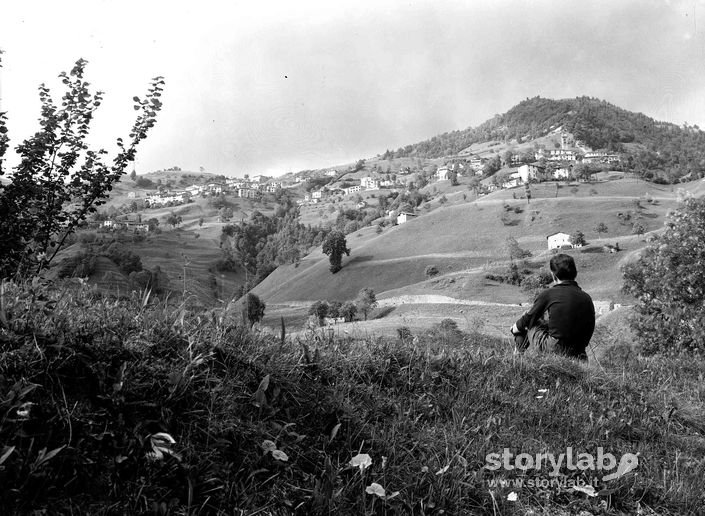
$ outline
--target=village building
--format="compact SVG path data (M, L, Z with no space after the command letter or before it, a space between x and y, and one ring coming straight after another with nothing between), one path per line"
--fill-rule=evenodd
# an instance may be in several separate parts
M443 167L438 168L435 174L436 178L440 181L443 180L447 180L449 175L449 168L446 166L441 166Z
M413 214L408 212L401 212L397 217L397 224L403 224L407 222L413 218L417 216Z
M572 246L570 239L570 235L562 232L558 232L547 236L548 250L559 249L564 246Z
M363 177L361 180L361 187L366 189L367 190L375 190L379 188L379 181L373 178L368 176L369 177Z
M360 185L356 185L354 186L348 187L344 189L346 195L351 195L349 194L360 192L362 187Z
M570 178L571 174L570 170L567 168L558 168L560 169L556 169L553 173L553 178L556 179L566 179Z
M524 164L518 168L517 173L522 182L527 183L538 178L543 169L537 164Z

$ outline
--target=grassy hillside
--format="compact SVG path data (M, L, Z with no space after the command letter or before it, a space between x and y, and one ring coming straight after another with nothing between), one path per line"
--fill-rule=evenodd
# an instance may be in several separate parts
M546 236L553 232L582 230L592 247L570 251L575 256L584 288L599 297L620 301L620 259L644 245L641 237L632 234L632 220L626 221L618 215L637 211L646 231L658 230L668 209L675 205L676 194L667 187L629 180L557 187L553 183L532 186L532 201L511 198L513 193L523 194L523 189L499 191L475 201L463 200L459 192L447 195L449 203L425 214L421 205L422 215L405 224L386 229L378 235L370 227L347 237L352 256L343 259L343 269L335 275L329 274L327 257L316 249L297 266L282 266L256 288L255 292L268 302L311 301L318 299L352 299L362 287L372 287L381 298L388 292L395 294L418 293L435 287L424 274L426 266L435 265L443 275L453 275L455 282L445 284L451 296L489 301L508 301L507 291L497 296L484 279L484 274L497 263L500 268L507 257L505 241L510 235L534 254L537 264L545 263L550 256L546 250ZM604 243L618 244L627 253L613 254L599 252ZM608 233L599 234L593 229L600 221L607 225ZM522 301L524 297L515 289L513 298ZM643 200L648 192L653 202Z
M705 410L702 357L640 358L606 334L597 337L609 347L602 360L588 366L557 357L513 354L506 342L444 325L419 334L414 340L313 336L273 337L248 331L222 311L196 312L128 297L116 302L85 286L4 283L0 322L0 443L0 514L251 514L342 515L471 514L568 516L574 514L703 515L702 467ZM513 469L494 469L488 456L506 451L516 458L521 454L574 454L571 462L508 462ZM616 467L626 453L637 459L633 470ZM585 454L592 454L594 467L578 461ZM616 462L600 461L600 454L612 454Z

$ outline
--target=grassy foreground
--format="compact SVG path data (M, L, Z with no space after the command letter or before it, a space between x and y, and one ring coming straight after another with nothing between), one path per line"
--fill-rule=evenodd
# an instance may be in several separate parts
M378 339L329 341L315 336L305 341L252 333L223 311L194 314L142 298L110 299L82 285L46 286L37 283L24 285L3 284L0 316L0 514L582 514L703 514L705 507L702 479L705 474L705 362L696 358L639 358L623 346L587 367L560 358L513 355L501 341L440 326L411 342ZM491 472L484 457L508 448L515 454L566 453L568 447L579 453L639 454L639 467L615 480L602 482L605 472L560 468L559 486L538 482L519 486L511 481L548 478L548 468ZM595 485L595 493L571 489L570 482Z

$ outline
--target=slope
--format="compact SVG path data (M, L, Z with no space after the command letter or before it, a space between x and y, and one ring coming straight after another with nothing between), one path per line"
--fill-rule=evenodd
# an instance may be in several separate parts
M472 202L464 201L460 198L404 224L386 229L378 235L371 227L348 236L348 245L352 250L351 256L343 260L343 269L334 276L328 271L328 258L317 250L308 255L300 264L280 267L253 290L270 304L323 299L352 299L362 287L371 287L381 296L426 293L441 289L456 298L506 302L517 298L516 290L491 286L484 278L485 273L496 268L506 268L507 252L504 244L509 236L516 238L521 246L534 254L537 266L545 262L549 255L546 250L546 236L552 232L581 230L594 245L574 252L583 280L601 296L619 299L620 274L618 264L624 253L614 255L600 252L603 243L618 243L625 251L635 251L644 245L643 238L632 234L632 223L635 217L650 231L660 229L666 211L674 205L676 195L665 187L622 180L560 189L558 198L554 185L536 185L532 202L512 199L510 191L501 191ZM430 264L441 272L441 277L429 279L424 272ZM600 221L608 226L608 234L599 234L593 229ZM636 202L647 191L653 202L640 201L638 208Z

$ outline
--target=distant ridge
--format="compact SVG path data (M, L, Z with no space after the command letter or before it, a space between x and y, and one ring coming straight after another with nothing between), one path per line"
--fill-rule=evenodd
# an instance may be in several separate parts
M521 102L502 115L497 115L477 127L444 133L421 142L384 153L383 158L416 157L428 159L456 155L474 144L496 140L507 142L526 143L546 135L560 127L594 150L602 149L625 154L626 167L638 173L665 176L674 180L687 175L692 178L705 176L705 133L696 126L679 127L675 124L657 121L643 114L625 110L603 100L590 97L555 100L536 96Z

